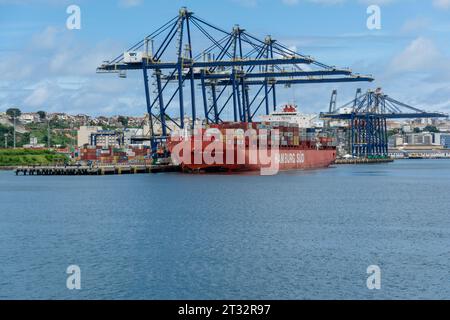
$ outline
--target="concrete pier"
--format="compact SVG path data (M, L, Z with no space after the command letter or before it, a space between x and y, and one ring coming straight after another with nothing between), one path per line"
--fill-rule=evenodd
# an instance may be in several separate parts
M25 166L17 167L15 170L16 175L113 175L147 173L172 172L176 172L180 171L180 167L175 165L107 165L103 166Z
M370 164L385 163L389 163L394 162L394 160L390 158L380 159L359 158L354 158L356 159L336 159L335 164Z

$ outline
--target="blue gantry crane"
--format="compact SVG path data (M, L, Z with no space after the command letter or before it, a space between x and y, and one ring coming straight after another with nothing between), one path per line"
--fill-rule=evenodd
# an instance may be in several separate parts
M388 157L388 144L387 119L434 118L448 117L448 114L437 112L429 112L416 108L392 98L382 92L381 87L374 90L369 90L363 95L361 89L357 89L355 98L337 109L336 104L337 90L333 91L330 103L329 112L320 114L320 118L328 122L332 120L348 120L350 124L350 141L351 152L354 157Z
M275 110L277 105L277 85L289 86L296 84L374 81L372 77L352 73L350 69L341 69L321 63L311 57L297 53L269 36L261 39L251 35L244 29L237 25L228 32L198 17L183 7L178 15L131 47L123 54L110 61L106 61L96 69L100 73L118 73L120 77L125 77L128 70L140 70L143 74L147 111L150 116L150 127L152 139L160 138L164 139L171 127L184 128L185 106L190 106L192 119L196 119L199 112L197 108L200 104L205 121L209 123L219 123L224 121L224 110L231 111L233 121L251 122L259 111L269 115L271 109ZM153 129L153 121L160 122L163 134L157 137ZM185 92L185 87L189 87L189 92ZM150 87L154 88L152 96ZM256 88L253 92L249 88Z

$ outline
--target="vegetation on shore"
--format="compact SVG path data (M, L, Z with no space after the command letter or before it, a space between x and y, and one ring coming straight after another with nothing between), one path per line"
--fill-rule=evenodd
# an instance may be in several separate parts
M55 152L50 150L21 149L0 149L0 167L24 166L25 165L39 165L62 164L67 163L69 160L67 156Z
M37 138L37 143L47 145L48 143L48 128L46 123L41 123L37 124L29 124L24 126L28 132L24 133L16 132L16 147L22 147L30 143L30 137L34 137ZM65 127L64 125L55 121L51 121L50 142L52 146L59 146L63 147L74 145L76 144L76 131ZM5 143L5 133L6 135L6 141L9 148L13 148L13 127L7 126L0 124L0 147L4 147Z

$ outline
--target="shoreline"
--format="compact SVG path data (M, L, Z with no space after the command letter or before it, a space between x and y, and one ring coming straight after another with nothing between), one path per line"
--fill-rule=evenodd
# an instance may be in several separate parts
M12 171L17 169L17 166L0 166L0 171Z

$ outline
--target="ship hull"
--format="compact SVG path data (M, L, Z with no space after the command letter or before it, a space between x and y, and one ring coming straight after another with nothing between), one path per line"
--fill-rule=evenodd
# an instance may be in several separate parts
M234 150L215 153L216 159L220 159L220 161L210 162L204 161L204 155L202 151L193 151L191 148L191 153L189 157L173 157L174 162L180 165L184 172L234 172L257 171L272 168L276 171L317 169L329 167L336 159L336 151L334 148L324 149L313 149L282 148L272 151L268 149L266 160L259 159L259 156L251 158L248 150L242 150L239 157L239 151ZM232 161L226 161L228 153L233 152ZM195 161L196 158L202 161Z
M184 132L171 136L168 140L168 145L172 160L175 164L180 165L183 170L195 172L204 171L224 171L229 172L252 171L261 171L261 174L274 174L279 171L324 168L329 166L336 160L336 149L333 139L323 134L319 134L308 128L300 128L295 125L287 123L253 123L224 123L211 125L207 128L194 129L193 136Z

